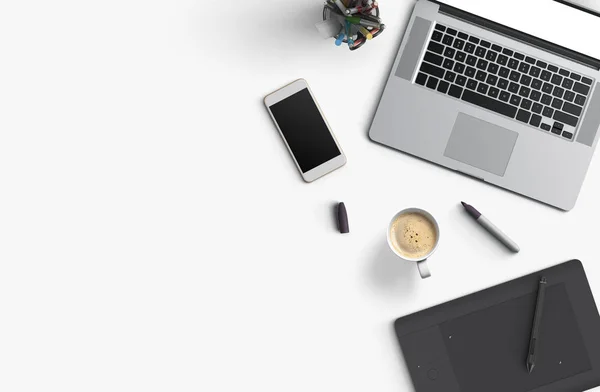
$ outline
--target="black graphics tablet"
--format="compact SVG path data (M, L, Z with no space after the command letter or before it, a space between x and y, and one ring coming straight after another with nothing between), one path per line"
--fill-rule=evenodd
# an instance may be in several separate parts
M530 392L584 391L600 385L600 318L581 261L574 260L434 307L396 320L395 330L409 370L416 392ZM548 280L541 322L536 365L531 375L527 370L526 362L539 281L543 275Z

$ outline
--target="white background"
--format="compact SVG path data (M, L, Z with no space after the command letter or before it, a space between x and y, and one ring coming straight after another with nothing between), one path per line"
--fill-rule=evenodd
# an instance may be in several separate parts
M391 324L398 317L573 258L583 260L594 295L600 299L597 222L600 211L600 162L594 158L577 205L569 214L369 142L367 131L412 7L409 1L381 1L382 16L389 29L355 53L320 38L313 25L321 18L321 1L283 1L111 0L99 2L33 0L0 4L0 391L28 391L413 391ZM263 105L263 96L299 77L308 80L348 158L346 167L309 185L301 179ZM385 243L386 225L396 211L413 205L429 210L441 224L441 245L430 261L433 277L422 282L414 265L396 259ZM522 246L522 253L512 256L463 212L460 200L472 203ZM342 200L347 204L352 233L337 234L331 206Z

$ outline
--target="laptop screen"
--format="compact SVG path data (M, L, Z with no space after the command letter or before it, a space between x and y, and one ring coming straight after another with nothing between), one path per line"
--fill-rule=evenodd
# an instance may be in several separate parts
M597 43L597 39L600 35L600 17L580 9L593 10L600 10L600 0L568 0L573 6L553 0L503 0L492 1L470 0L441 0L441 2L515 29L581 53L600 60L600 47Z

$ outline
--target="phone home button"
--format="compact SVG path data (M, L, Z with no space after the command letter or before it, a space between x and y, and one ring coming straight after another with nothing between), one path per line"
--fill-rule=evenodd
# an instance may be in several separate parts
M438 376L438 372L437 369L433 368L427 372L427 375L428 379L432 380L436 380Z

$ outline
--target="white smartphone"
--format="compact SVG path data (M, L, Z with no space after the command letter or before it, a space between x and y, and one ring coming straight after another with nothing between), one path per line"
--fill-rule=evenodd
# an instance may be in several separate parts
M346 164L346 158L339 144L333 134L305 79L299 79L265 97L264 101L266 106L297 166L305 182L311 182Z

